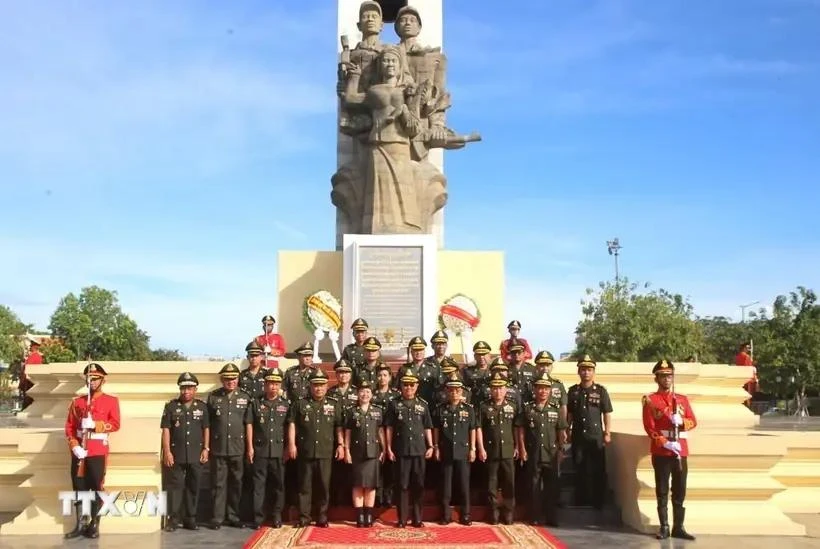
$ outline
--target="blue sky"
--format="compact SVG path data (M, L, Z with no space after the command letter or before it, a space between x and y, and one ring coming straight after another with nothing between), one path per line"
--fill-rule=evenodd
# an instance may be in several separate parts
M488 0L447 0L445 7L445 45L454 104L448 123L460 131L480 130L485 141L445 157L450 197L446 212L445 238L447 249L501 249L507 253L506 317L519 319L531 344L558 352L571 350L584 289L614 275L605 241L618 235L622 243L622 273L689 296L701 315L741 316L738 305L758 300L765 304L799 284L820 288L820 224L815 219L820 190L820 0L739 0L707 1L607 0L528 2L502 9ZM192 355L235 355L257 329L260 316L276 307L276 253L278 249L333 249L334 221L329 179L335 168L335 2L288 0L221 2L89 2L5 2L0 5L0 166L5 218L0 236L0 301L42 330L61 296L91 283L117 290L124 309L152 336L152 345L178 348Z

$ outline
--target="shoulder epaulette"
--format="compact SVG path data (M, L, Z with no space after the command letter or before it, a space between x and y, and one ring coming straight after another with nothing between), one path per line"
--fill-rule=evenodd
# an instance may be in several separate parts
M328 393L325 397L326 400L330 400L334 402L338 402L338 400L335 395L332 395Z
M650 396L649 394L642 396L642 406L647 406L650 402Z
M425 404L425 405L429 405L428 404L426 400L422 398L417 396L416 399Z

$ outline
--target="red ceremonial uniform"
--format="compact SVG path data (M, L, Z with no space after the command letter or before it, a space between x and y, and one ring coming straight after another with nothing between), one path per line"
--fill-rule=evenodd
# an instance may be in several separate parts
M91 417L95 422L95 430L89 434L86 447L89 457L100 456L107 456L109 452L109 445L108 438L110 433L118 431L120 427L120 412L118 398L98 391L92 396L90 409ZM71 450L82 443L83 433L81 426L82 421L88 414L88 404L86 396L79 396L72 400L65 425L65 433Z
M524 354L523 359L524 361L531 360L534 356L527 340L522 338L515 338L520 344L524 346ZM502 341L500 345L500 354L503 359L507 362L510 360L508 348L510 343L513 338L509 338Z
M748 393L753 394L758 391L758 382L756 369L750 355L744 351L740 351L735 358L735 365L742 366L751 367L752 371L752 375L750 379L743 387Z
M37 365L39 364L43 364L43 358L42 354L38 351L32 351L26 359L25 363L26 365L33 364Z
M671 417L674 413L673 408L673 393L659 391L643 396L643 422L644 428L651 440L650 450L652 455L672 457L677 455L673 452L663 447L672 435L674 426ZM687 432L696 427L697 423L694 413L686 396L679 394L674 395L677 402L677 413L681 416L683 423L679 429L679 442L681 446L681 457L688 457Z
M256 343L260 345L264 350L266 346L270 348L269 357L275 357L266 359L265 367L269 368L278 367L278 357L284 357L286 348L284 339L280 334L276 333L267 334L263 333L255 338Z

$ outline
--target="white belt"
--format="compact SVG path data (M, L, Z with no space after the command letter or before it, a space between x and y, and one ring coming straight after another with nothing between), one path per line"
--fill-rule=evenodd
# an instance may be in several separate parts
M674 432L672 431L662 430L661 433L664 437L669 438L674 436ZM687 432L683 431L682 431L678 433L678 439L684 439L688 438Z
M88 435L88 439L93 440L108 440L108 433L91 433ZM77 438L82 439L84 435L83 431L77 431Z

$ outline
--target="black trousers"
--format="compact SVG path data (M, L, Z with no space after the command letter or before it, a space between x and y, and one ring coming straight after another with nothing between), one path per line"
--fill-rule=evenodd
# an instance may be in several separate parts
M79 478L78 473L80 462L72 452L71 457L71 478L73 490L77 492L86 491L101 491L103 486L106 470L106 456L92 456L84 458L84 475ZM91 504L91 518L96 517L102 502L98 495ZM81 502L77 501L75 505L80 506Z
M393 503L393 487L395 483L394 477L395 463L387 459L385 459L383 463L380 464L382 481L376 491L376 504L383 507L390 507Z
M423 498L426 467L425 456L405 456L397 457L397 482L396 486L399 492L398 513L400 521L407 521L408 505L413 506L413 519L421 522L421 506Z
M331 468L331 501L333 505L348 507L352 506L352 465L341 461L333 460Z
M330 458L315 459L305 458L298 458L299 497L299 511L300 519L310 521L313 502L318 514L318 521L326 521L329 502L332 462Z
M176 463L171 467L164 467L165 471L166 487L168 498L168 516L176 520L191 521L196 521L199 490L202 473L202 464L198 462L182 464Z
M441 492L441 504L446 513L452 502L453 482L455 476L457 480L459 489L457 501L460 504L462 515L470 515L470 464L468 460L461 460L445 461L441 462L441 466L443 481Z
M607 487L605 463L605 449L602 442L579 439L572 442L572 454L575 471L575 497L577 505L592 505L597 508L601 508L604 503Z
M284 472L285 468L281 458L269 458L255 456L253 466L253 499L254 521L260 523L265 520L266 514L276 520L281 520L284 503ZM270 507L265 509L266 504Z
M666 510L670 486L670 476L671 478L671 497L673 506L677 507L681 507L685 499L686 493L688 470L687 461L687 457L682 457L679 463L677 457L658 456L652 455L652 464L654 469L655 483L655 489L658 507Z
M211 475L213 506L212 522L221 524L227 517L227 521L239 521L239 507L242 490L245 456L240 455L236 456L211 456L210 460L211 466Z
M284 463L285 477L285 497L286 505L297 509L299 500L298 496L299 492L298 467L296 460L289 460Z
M487 481L488 490L487 495L488 504L493 512L497 511L499 507L498 496L498 491L500 486L503 499L503 506L507 512L513 512L516 504L515 477L515 461L511 458L507 459L491 459L486 461Z
M254 466L245 456L243 465L242 486L239 507L239 516L244 521L251 521L254 516Z
M538 521L543 521L548 523L556 521L558 497L560 487L558 481L557 463L554 461L550 463L537 463L527 461L527 471L530 476L531 488L530 500L531 520Z

